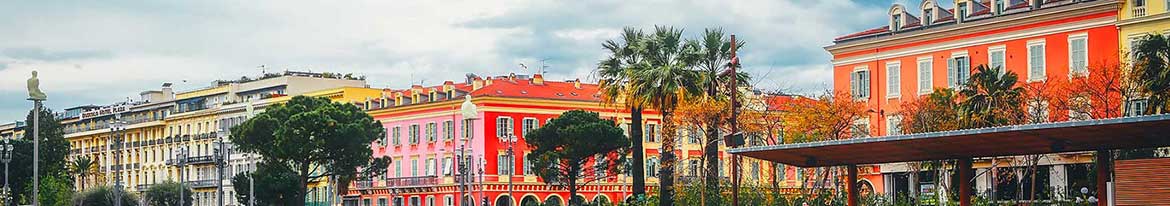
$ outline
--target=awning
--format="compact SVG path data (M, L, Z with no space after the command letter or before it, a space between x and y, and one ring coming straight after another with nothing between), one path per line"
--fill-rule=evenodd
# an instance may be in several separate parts
M813 167L952 159L1086 151L1106 149L1123 149L1161 147L1170 146L1170 115L1153 115L1146 116L1022 125L951 131L815 142L739 148L729 150L731 153L801 167Z

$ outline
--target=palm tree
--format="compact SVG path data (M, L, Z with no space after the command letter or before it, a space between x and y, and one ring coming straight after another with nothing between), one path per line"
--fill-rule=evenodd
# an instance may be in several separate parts
M990 68L985 65L976 66L976 72L968 79L959 92L964 99L960 102L960 109L961 117L968 118L961 124L966 128L977 128L1007 125L1019 120L1023 112L1020 107L1023 97L1024 89L1016 85L1019 75L1009 71L1000 76L999 68Z
M699 73L689 69L697 60L697 48L683 44L681 37L682 30L671 27L657 26L653 34L645 42L643 70L638 70L630 81L636 97L661 113L662 117L662 142L660 152L661 166L659 172L659 190L660 200L659 205L666 206L674 205L674 172L675 160L674 153L677 135L675 125L671 119L671 115L683 96L700 94L701 90L696 84L699 80Z
M78 191L83 191L86 184L86 179L90 176L96 172L96 163L90 158L86 156L75 158L75 159L69 163L69 168L72 173L77 175L80 183L80 188L79 186Z
M1170 99L1170 71L1167 67L1170 63L1170 41L1165 36L1150 34L1133 46L1134 68L1134 75L1131 75L1149 96L1149 106L1144 113L1149 114L1160 113L1166 110L1166 100Z
M728 69L733 66L739 68L740 64L731 65L731 43L729 39L725 38L725 34L721 28L705 29L700 40L688 40L687 45L698 49L698 58L695 66L700 73L699 84L701 88L705 90L705 95L700 98L707 98L717 101L724 101L728 98L727 92L731 92L725 83L730 81L730 74L725 74ZM714 116L709 119L705 129L704 156L705 162L704 186L704 205L718 205L720 201L718 175L718 130L722 124L719 116ZM749 77L744 73L739 73L736 80L742 85L746 85ZM738 41L734 44L739 48L743 47L744 41Z
M630 81L638 71L646 67L639 67L643 64L642 51L642 43L646 35L641 30L628 27L623 30L620 42L613 40L608 40L602 45L611 55L599 62L597 73L601 80L599 84L604 102L612 104L621 103L629 110L631 115L630 136L632 144L633 159L631 167L633 179L633 193L635 197L640 197L645 194L645 182L643 138L643 119L644 103L636 98L629 98L633 88Z

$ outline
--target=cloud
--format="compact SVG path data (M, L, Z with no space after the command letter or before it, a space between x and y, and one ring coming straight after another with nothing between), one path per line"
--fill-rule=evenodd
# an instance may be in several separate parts
M3 94L23 94L23 83L30 70L40 70L51 108L63 108L86 104L106 104L122 100L142 90L155 89L163 82L175 82L179 90L205 86L212 80L259 75L262 64L267 71L304 70L356 73L368 76L371 87L402 87L421 82L430 84L463 77L465 73L500 76L509 73L532 73L546 65L547 79L587 79L600 58L605 55L600 46L603 40L616 38L622 26L650 28L654 25L669 25L685 28L690 38L705 28L721 27L749 42L741 53L747 71L760 74L771 73L760 82L776 82L773 87L822 88L827 87L829 56L821 47L831 44L833 37L880 24L889 0L859 2L794 0L697 1L538 1L524 0L478 1L473 0L321 2L305 1L173 1L149 2L116 0L109 2L67 1L33 1L13 3L0 7L0 90ZM0 98L0 120L21 118L26 102L21 98ZM520 62L530 66L528 71L520 68Z

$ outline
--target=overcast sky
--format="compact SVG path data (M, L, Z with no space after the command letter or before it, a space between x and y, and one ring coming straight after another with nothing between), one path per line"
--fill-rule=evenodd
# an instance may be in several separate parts
M821 48L830 44L834 37L882 25L892 0L850 1L843 0L631 1L606 0L592 1L517 1L449 0L345 2L239 1L0 1L0 59L0 122L22 120L31 103L26 100L25 81L32 70L40 71L43 90L50 96L46 104L55 110L86 104L104 105L137 97L137 92L159 88L163 82L174 82L178 90L209 86L211 80L260 75L263 64L269 72L286 70L352 73L367 76L372 87L405 87L413 83L437 84L445 80L460 80L466 73L497 75L533 73L518 66L521 62L536 70L542 63L548 67L546 77L553 80L576 79L592 80L595 63L605 55L600 43L615 38L622 27L630 26L650 29L657 24L684 28L690 39L706 28L720 27L748 43L739 53L747 71L755 76L759 88L800 93L820 93L831 84L830 56Z

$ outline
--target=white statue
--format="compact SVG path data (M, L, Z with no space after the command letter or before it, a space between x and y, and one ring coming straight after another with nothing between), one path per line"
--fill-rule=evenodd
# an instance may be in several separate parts
M38 101L43 101L47 99L47 96L40 90L39 85L39 80L37 77L38 73L36 71L32 71L32 77L27 80L27 89L29 93L29 100Z

